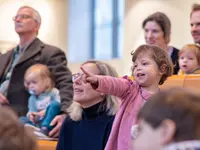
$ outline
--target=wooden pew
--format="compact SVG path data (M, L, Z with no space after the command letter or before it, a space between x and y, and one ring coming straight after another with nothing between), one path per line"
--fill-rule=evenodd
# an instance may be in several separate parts
M38 140L39 150L55 150L56 149L57 141L52 141L42 140Z
M191 89L200 93L200 75L174 75L170 77L165 81L165 83L159 87L162 89L165 89L173 87L182 87Z

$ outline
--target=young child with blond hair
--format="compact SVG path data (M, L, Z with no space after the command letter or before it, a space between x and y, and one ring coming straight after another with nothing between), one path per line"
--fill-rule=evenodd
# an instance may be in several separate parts
M95 75L90 72L82 67L81 68L85 74L85 82L90 83L94 89L100 92L113 95L121 98L121 106L115 118L110 136L106 146L105 150L129 150L131 146L131 127L137 124L137 114L140 109L152 94L159 92L159 85L163 84L165 80L166 80L168 76L172 75L172 63L166 51L157 46L151 45L140 45L132 54L133 70L132 70L134 77L134 81L130 80L128 77L120 78L111 77L107 76Z
M179 73L180 75L183 74L200 74L200 47L194 44L188 44L184 46L179 52L179 63L180 69Z
M54 81L52 75L49 70L47 66L42 64L36 64L27 69L25 73L24 80L24 84L27 90L29 91L30 95L28 102L28 112L26 117L20 117L21 122L25 124L29 124L38 127L40 127L40 132L46 135L50 132L53 128L50 124L54 117L60 113L60 107L61 109L60 102L60 98L59 91L54 86Z

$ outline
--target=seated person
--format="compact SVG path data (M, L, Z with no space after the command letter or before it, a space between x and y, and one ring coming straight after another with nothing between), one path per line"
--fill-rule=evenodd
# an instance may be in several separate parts
M0 110L0 150L38 150L38 148L37 143L35 138L31 133L30 131L29 131L21 125L19 121L17 116L9 109L5 107L1 107Z
M133 143L133 150L200 150L200 96L187 89L179 88L173 88L168 90L162 91L154 95L146 102L144 106L140 111L138 115L138 132L136 137Z
M142 27L144 31L144 36L146 44L155 45L159 46L160 47L165 50L169 55L170 56L173 63L173 74L177 74L179 70L178 58L178 54L179 50L178 49L174 47L169 45L170 41L171 33L171 22L167 15L164 13L160 12L156 12L152 14L151 14L143 21L142 26Z
M119 101L115 97L95 91L90 84L86 83L85 79L86 75L81 71L78 73L73 75L74 96L72 105L68 108L69 116L65 120L62 126L57 146L57 150L103 150L107 142L112 127L113 121L119 105ZM107 75L117 77L116 71L109 65L102 62L96 61L88 61L81 65L86 69L97 75Z
M200 74L200 47L194 44L188 44L184 46L179 52L179 60L180 70L179 74Z
M60 113L60 98L58 89L55 89L52 75L46 65L40 64L36 64L27 69L25 73L24 80L24 84L28 91L29 91L30 95L28 102L28 112L26 117L20 117L21 122L25 124L28 124L40 127L41 128L40 130L43 134L48 135L48 134L53 128L50 124L54 117Z

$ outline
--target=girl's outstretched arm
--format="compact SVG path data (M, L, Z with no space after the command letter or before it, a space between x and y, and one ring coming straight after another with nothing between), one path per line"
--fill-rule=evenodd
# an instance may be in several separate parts
M82 70L86 76L85 78L85 82L90 83L93 88L100 92L116 96L123 99L132 91L135 86L135 82L128 79L120 78L113 77L109 76L95 75L90 72L89 72L82 67L81 68Z

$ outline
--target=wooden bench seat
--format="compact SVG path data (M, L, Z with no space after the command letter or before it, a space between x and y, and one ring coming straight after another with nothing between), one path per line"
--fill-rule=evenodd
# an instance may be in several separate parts
M38 140L39 150L55 150L56 149L57 141L52 141L42 140Z
M200 75L174 75L170 77L165 81L165 83L159 87L162 89L165 89L173 87L182 87L191 89L195 91L200 92Z

